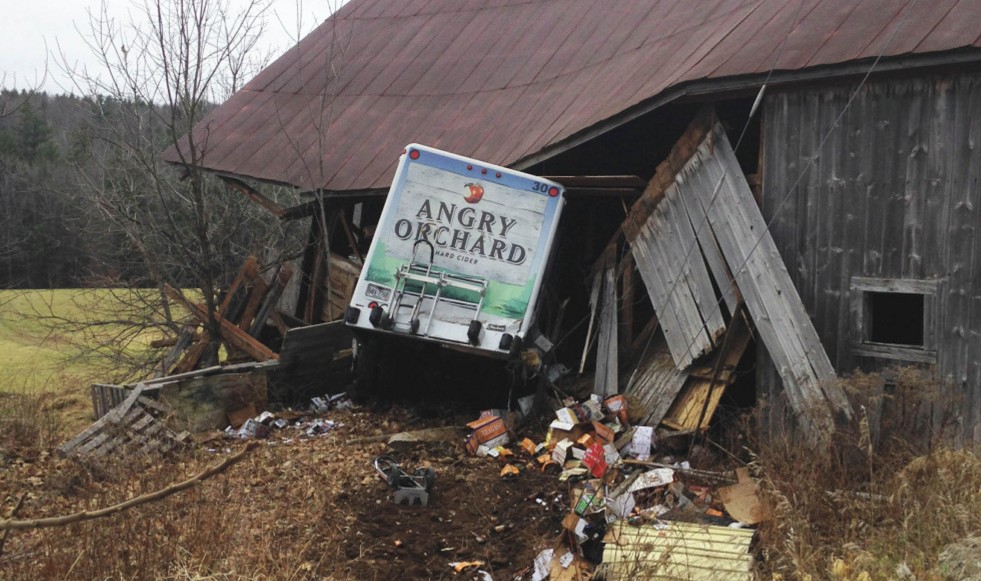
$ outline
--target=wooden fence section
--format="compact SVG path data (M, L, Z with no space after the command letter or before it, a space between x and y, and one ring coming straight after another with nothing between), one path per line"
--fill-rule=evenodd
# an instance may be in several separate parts
M93 419L97 420L103 417L113 408L120 404L124 401L129 390L121 386L102 384L93 384L91 387L91 393L93 408Z
M57 449L62 455L82 455L92 457L101 457L122 452L141 454L156 452L164 452L185 446L189 439L189 433L176 434L153 416L150 411L154 407L144 407L143 400L150 401L143 395L145 386L139 385L128 393L125 399L106 413L85 430ZM112 393L109 389L104 393Z

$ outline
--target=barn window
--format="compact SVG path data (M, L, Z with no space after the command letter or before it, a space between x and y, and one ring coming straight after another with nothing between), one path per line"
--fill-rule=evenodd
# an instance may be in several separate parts
M911 293L869 292L865 294L868 307L868 340L874 343L880 343L924 347L924 295Z
M855 354L867 357L890 359L908 362L932 363L936 361L936 343L933 331L934 326L938 280L889 279L853 277L851 285L853 325L853 344Z

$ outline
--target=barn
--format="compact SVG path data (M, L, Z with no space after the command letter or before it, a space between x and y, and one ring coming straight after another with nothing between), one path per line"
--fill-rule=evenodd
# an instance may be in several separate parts
M644 404L647 423L681 431L705 428L724 392L738 389L758 404L766 401L774 425L788 414L812 437L856 413L835 378L860 370L885 372L877 388L887 395L897 366L918 368L955 403L951 410L920 410L927 433L953 422L958 445L981 443L981 155L981 5L971 0L866 0L711 0L703 2L552 0L351 0L202 121L191 135L201 150L164 152L168 162L193 164L224 177L258 201L268 184L294 186L307 202L279 213L285 219L309 219L311 244L303 261L304 284L293 314L311 323L336 319L342 308L330 286L366 246L402 149L415 142L548 177L568 187L555 275L539 330L547 340L542 361L583 373L596 394L628 393ZM323 252L317 240L329 240L337 255Z

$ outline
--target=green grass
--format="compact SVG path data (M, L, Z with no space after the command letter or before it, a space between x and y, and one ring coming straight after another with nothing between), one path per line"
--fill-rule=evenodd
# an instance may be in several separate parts
M46 406L63 416L68 425L78 426L90 420L89 384L96 382L120 381L120 356L133 356L147 353L150 339L160 335L156 332L135 330L125 321L134 321L141 317L138 300L149 291L108 289L57 289L53 290L0 290L0 393L41 396Z

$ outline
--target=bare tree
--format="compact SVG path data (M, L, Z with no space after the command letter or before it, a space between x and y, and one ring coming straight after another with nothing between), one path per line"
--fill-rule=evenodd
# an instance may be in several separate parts
M239 194L228 191L222 182L200 167L209 147L207 131L192 131L214 104L225 99L264 64L256 47L262 31L269 0L252 0L234 10L228 0L142 0L130 14L130 22L119 22L111 16L105 3L89 16L88 29L82 34L103 69L96 71L74 68L64 56L59 60L81 94L88 95L91 111L87 132L93 143L92 162L78 168L77 194L92 241L100 241L100 252L117 251L105 270L93 272L94 281L104 286L152 286L156 293L123 293L118 299L133 307L125 317L105 317L115 328L131 329L124 337L116 331L109 335L117 348L137 340L142 329L157 326L176 332L184 325L170 309L164 291L165 284L197 289L208 313L206 329L214 339L220 336L216 313L220 290L249 254L285 245L281 243L288 235L281 224ZM161 161L160 154L166 147L177 147L181 163L177 169ZM216 357L218 344L214 341L209 358ZM272 195L293 195L285 190Z

